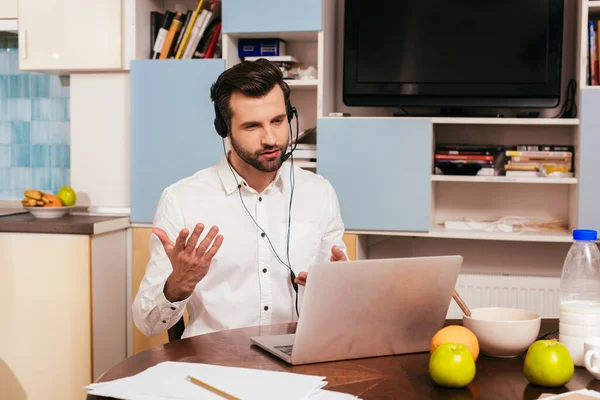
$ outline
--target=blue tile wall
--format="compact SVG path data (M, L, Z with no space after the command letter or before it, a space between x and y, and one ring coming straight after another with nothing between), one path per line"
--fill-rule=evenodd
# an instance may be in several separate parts
M70 143L69 86L62 84L59 76L36 73L23 72L18 69L18 52L16 39L0 37L0 200L22 199L24 189L32 188L56 193L60 187L70 184Z

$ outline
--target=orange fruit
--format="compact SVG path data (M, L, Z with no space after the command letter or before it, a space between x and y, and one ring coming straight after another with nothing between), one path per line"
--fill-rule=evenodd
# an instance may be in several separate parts
M432 354L438 346L444 343L450 343L448 342L459 343L465 345L473 357L473 360L477 360L479 353L479 344L477 338L473 332L467 328L459 325L450 325L439 330L432 338L430 348Z

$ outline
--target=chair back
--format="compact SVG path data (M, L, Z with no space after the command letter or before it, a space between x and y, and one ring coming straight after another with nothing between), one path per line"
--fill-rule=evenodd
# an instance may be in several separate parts
M167 332L168 332L168 336L169 342L172 342L181 339L185 329L185 325L184 321L183 316L177 321L177 323L170 328Z

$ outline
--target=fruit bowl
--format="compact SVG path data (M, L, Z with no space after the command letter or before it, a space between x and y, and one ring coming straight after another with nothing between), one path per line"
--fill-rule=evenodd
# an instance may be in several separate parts
M489 356L504 358L513 358L518 356L528 349L531 344L535 342L539 333L541 322L541 318L539 314L526 310L510 308L491 307L471 309L471 317L463 315L463 325L474 333L478 339L481 352Z
M45 219L60 218L70 213L75 206L71 206L69 207L65 206L59 207L27 207L23 207L30 212L35 218Z

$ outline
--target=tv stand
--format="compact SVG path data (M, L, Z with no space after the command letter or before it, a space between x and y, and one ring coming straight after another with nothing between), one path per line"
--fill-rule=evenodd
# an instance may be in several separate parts
M464 108L456 107L441 107L439 113L434 112L421 114L416 112L415 114L407 112L403 113L393 113L393 116L398 117L442 117L465 118L504 118L506 115L498 113L493 113L484 114L486 113L476 114L476 115L465 112Z

